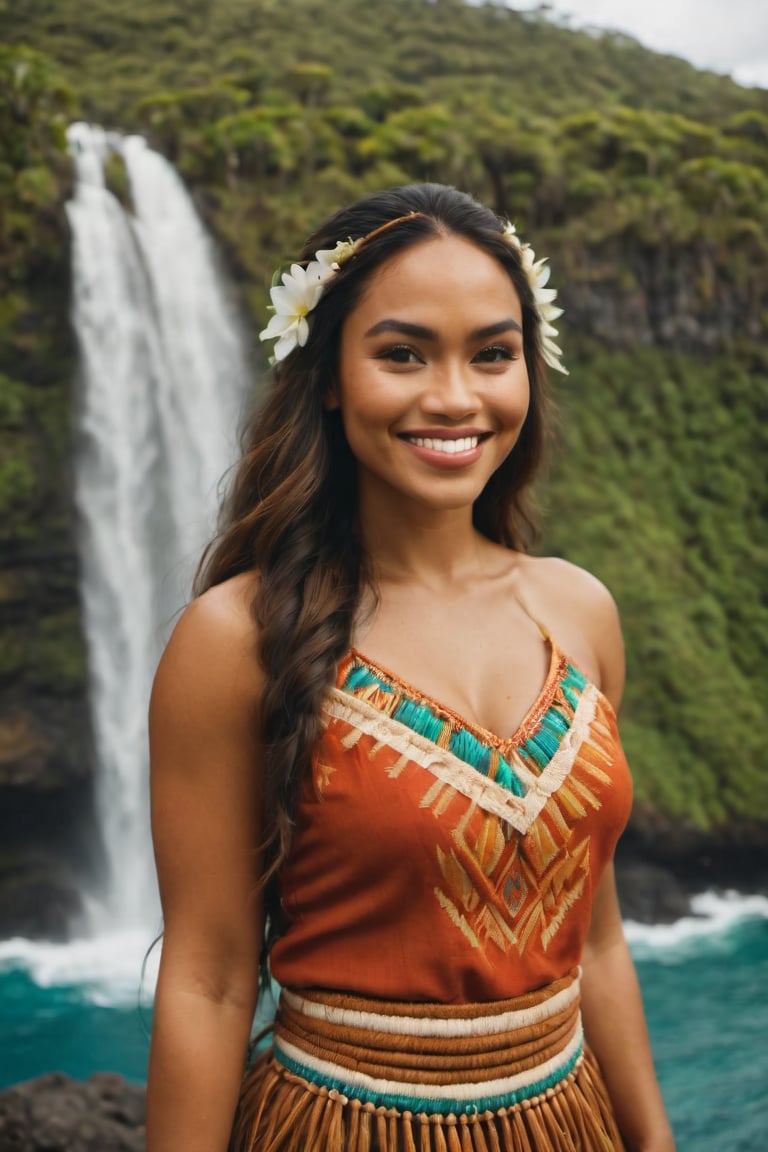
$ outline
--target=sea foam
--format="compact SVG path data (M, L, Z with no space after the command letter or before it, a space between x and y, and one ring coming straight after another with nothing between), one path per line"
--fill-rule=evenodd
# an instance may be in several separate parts
M641 924L631 921L625 921L625 933L635 958L643 960L656 960L673 963L690 955L692 950L707 947L714 951L727 951L734 945L733 930L746 921L768 920L768 895L745 895L734 891L718 892L708 891L692 896L690 903L691 914L669 924Z
M72 940L67 943L51 943L15 938L0 942L0 972L24 971L32 982L42 988L72 988L86 1002L107 1006L135 1004L138 998L147 1005L151 1004L156 985L161 943L152 948L153 938L149 932L134 930ZM628 920L625 924L625 932L635 959L674 964L703 947L715 952L728 951L735 945L733 930L744 921L768 920L768 897L763 895L745 895L730 891L725 893L705 892L691 898L691 914L671 924L643 925Z
M89 939L77 939L64 943L54 943L15 938L0 942L0 971L21 970L40 988L66 987L77 989L84 1000L99 1005L135 1004L140 993L142 1001L151 1002L156 984L160 945L152 948L153 937L142 931L109 933Z

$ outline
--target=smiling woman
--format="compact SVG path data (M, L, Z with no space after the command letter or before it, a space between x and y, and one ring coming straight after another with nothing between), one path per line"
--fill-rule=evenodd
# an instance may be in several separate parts
M528 494L543 457L550 425L544 366L562 369L548 269L505 221L453 188L421 184L368 196L323 224L272 294L275 314L262 336L276 341L271 391L249 434L222 530L200 567L198 595L181 618L158 670L151 710L153 830L165 922L148 1087L147 1151L264 1152L671 1152L672 1140L655 1079L637 983L621 927L611 866L615 844L628 815L632 789L615 722L624 677L621 637L613 601L596 579L561 561L527 555L535 528ZM242 1069L257 995L259 958L263 988L272 974L282 988L271 1044Z

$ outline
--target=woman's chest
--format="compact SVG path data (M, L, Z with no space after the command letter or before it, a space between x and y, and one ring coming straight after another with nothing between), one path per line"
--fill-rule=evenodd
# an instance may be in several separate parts
M504 739L513 737L545 687L552 668L552 648L541 628L521 611L481 611L473 604L457 604L451 608L427 607L380 611L374 624L356 637L353 650L414 695L465 720L469 725Z

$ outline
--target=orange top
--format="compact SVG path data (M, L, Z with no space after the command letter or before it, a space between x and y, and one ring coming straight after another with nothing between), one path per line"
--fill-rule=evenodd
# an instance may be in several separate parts
M281 871L281 889L289 926L272 949L272 972L281 986L312 987L395 1000L465 1003L504 999L536 989L566 974L580 960L596 885L628 818L631 805L631 780L610 704L550 639L551 663L545 686L517 732L506 741L470 723L353 650L340 666L336 685L324 705L325 728L298 809L292 850Z

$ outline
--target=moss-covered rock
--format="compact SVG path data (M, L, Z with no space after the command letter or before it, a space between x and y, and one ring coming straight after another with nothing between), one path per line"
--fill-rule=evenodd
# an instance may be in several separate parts
M69 240L63 206L71 186L71 168L63 146L67 98L49 59L28 50L0 48L0 263L10 285L0 300L0 696L0 934L62 935L77 908L94 834L92 787L93 782L85 648L80 617L75 515L72 486L70 413L75 354L69 323Z

